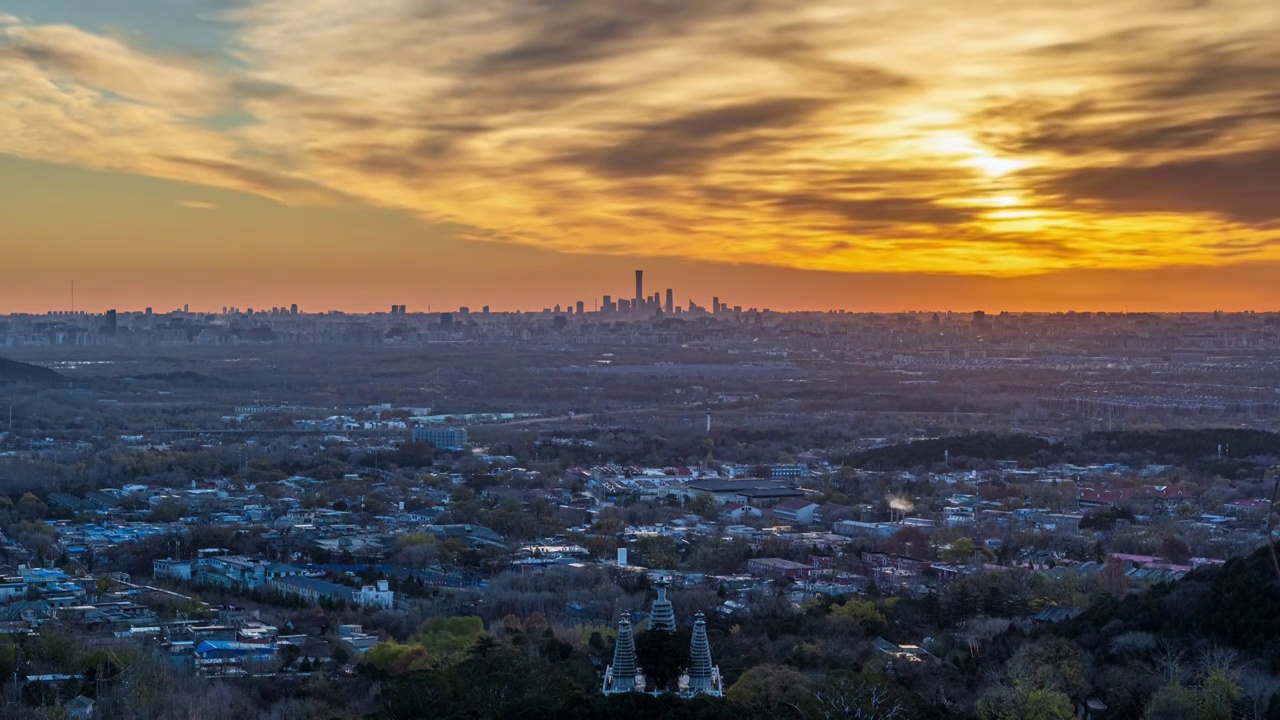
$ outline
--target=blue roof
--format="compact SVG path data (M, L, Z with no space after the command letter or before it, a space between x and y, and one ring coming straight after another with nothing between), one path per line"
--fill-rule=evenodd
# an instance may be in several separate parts
M201 654L213 651L231 652L235 653L268 655L276 652L278 646L272 645L262 645L232 641L204 640L195 649L196 654Z

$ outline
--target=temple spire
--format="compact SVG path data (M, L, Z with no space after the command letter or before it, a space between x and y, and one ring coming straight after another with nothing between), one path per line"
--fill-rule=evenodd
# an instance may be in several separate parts
M719 668L713 665L704 616L701 612L695 616L695 622L690 647L690 660L687 672L687 690L689 694L704 694L720 697L723 693L722 683Z
M619 621L612 664L606 669L602 692L606 694L629 692L639 687L644 688L643 679L639 681L634 641L629 613L624 613Z
M658 595L657 599L652 603L650 617L650 629L674 633L676 629L676 622L672 602L665 596L670 582L664 577L660 577L655 584Z

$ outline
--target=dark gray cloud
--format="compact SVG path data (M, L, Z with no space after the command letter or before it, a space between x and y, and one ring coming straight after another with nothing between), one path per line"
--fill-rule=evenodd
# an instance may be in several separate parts
M962 224L976 218L978 212L975 208L943 205L934 198L901 194L904 188L893 184L893 172L885 172L886 180L873 197L849 197L841 194L842 186L839 181L827 182L817 179L804 190L790 193L732 187L705 186L698 189L698 197L705 206L724 210L767 209L793 223L828 233L864 234L889 230L903 224L949 226ZM864 192L872 186L864 183L860 188Z
M830 104L829 100L795 97L766 99L695 112L650 124L624 128L625 136L615 144L572 152L561 157L560 161L581 166L600 176L618 178L670 175L696 175L715 160L748 153L759 153L781 141L777 132L798 128L811 116Z
M1087 155L1103 151L1134 153L1207 148L1231 134L1252 125L1280 123L1280 95L1271 107L1265 107L1266 101L1256 103L1257 109L1245 108L1208 117L1182 120L1161 120L1158 116L1118 123L1100 123L1092 117L1105 118L1108 113L1095 104L1074 104L1058 110L1049 110L1038 116L1024 108L1005 115L1006 119L1018 118L1020 124L1012 131L978 133L979 140L1011 153L1050 152L1066 155ZM985 117L997 117L1004 114L998 110Z
M943 206L927 198L905 197L862 198L854 199L810 193L772 195L771 204L783 211L805 214L824 214L837 216L855 224L911 223L926 224L954 224L973 219L973 212L967 208Z
M1280 54L1275 51L1274 37L1269 36L1218 43L1175 46L1152 58L1150 64L1132 65L1123 74L1134 78L1129 89L1137 99L1179 101L1229 93L1241 93L1252 95L1280 92Z
M900 90L916 86L916 79L877 67L863 64L843 62L831 59L829 51L807 39L806 35L816 29L810 24L793 24L761 37L749 35L733 42L734 48L745 55L777 64L800 77L809 79L807 85L835 91L863 93L878 93L890 90Z
M1039 190L1072 201L1083 201L1118 212L1212 213L1233 221L1258 225L1275 225L1280 219L1280 148L1201 159L1177 161L1148 166L1086 168L1063 174L1043 181Z
M1026 99L998 103L976 116L976 126L987 128L981 139L1008 152L1053 152L1070 155L1085 155L1102 151L1141 153L1208 148L1240 132L1280 123L1280 55L1271 35L1236 36L1226 40L1184 40L1162 26L1145 26L1106 34L1076 42L1042 47L1030 55L1067 63L1052 70L1069 72L1073 64L1094 68L1115 81L1104 91L1090 94L1075 102ZM992 123L1006 126L998 130L989 129Z
M697 34L707 22L729 18L746 18L766 10L778 11L804 4L795 0L642 0L520 0L511 4L505 15L507 23L523 30L516 43L481 56L468 66L469 74L487 74L495 72L527 72L553 69L623 55L638 48L640 41L677 42L680 38Z

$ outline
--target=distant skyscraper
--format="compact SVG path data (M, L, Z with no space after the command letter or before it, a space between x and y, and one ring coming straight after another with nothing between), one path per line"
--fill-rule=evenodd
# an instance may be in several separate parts
M720 302L718 297L713 297L712 313L717 315L720 311Z
M644 297L643 290L643 270L636 270L635 273L636 284L635 295L635 307L638 309L643 302Z
M486 305L482 307L482 314L487 315L490 313L490 306Z
M665 311L667 315L673 314L675 309L673 289L669 288L666 290L665 307Z
M585 306L583 301L576 301L576 314L580 316L584 313Z
M106 327L107 333L112 335L116 334L118 325L117 312L115 309L106 310Z
M292 303L290 309L290 314L293 315L297 315L298 313L298 306L296 303Z

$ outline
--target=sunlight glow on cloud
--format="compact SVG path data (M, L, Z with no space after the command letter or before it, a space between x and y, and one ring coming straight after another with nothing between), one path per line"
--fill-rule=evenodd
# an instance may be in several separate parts
M203 210L211 210L219 208L216 204L210 202L193 200L183 200L175 202L179 207Z
M234 30L225 58L155 54L116 36L0 18L0 153L244 190L290 204L364 204L410 211L429 221L456 224L471 238L580 253L666 256L826 270L1021 275L1076 268L1145 268L1280 259L1280 45L1280 7L1271 0L1083 0L1074 3L974 2L841 2L837 0L368 0L245 0L215 19ZM208 118L240 112L250 120L222 128Z

